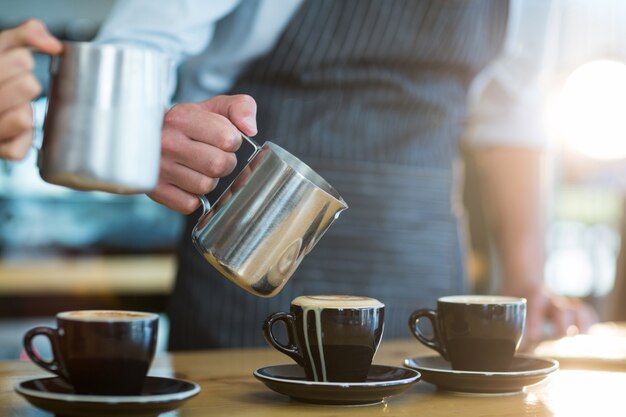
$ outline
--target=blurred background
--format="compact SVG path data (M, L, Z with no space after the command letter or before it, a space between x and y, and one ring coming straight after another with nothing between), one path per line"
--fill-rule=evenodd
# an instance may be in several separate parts
M597 308L602 320L626 320L626 307L620 301L626 298L626 273L621 244L626 230L624 224L624 197L626 188L626 119L623 114L626 104L626 28L623 24L626 14L626 2L615 0L565 0L557 2L558 16L552 28L546 78L548 94L543 108L539 110L550 138L545 167L549 178L545 191L548 195L545 278L547 286L556 293L584 298ZM472 162L467 158L465 200L468 211L473 249L469 261L475 288L489 290L497 279L497 269L493 264L480 206L480 190L476 188Z
M21 349L21 336L25 330L39 323L53 325L56 312L74 309L113 308L162 312L173 281L175 270L173 251L182 231L182 217L144 196L122 196L96 192L80 192L49 184L40 179L36 164L37 152L33 149L25 160L17 163L0 160L0 358L17 358ZM43 0L0 0L0 30L14 26L31 17L42 19L55 36L63 40L88 41L94 37L113 4L114 0L61 0L52 2ZM45 96L34 102L36 131L35 144L40 145L47 102ZM36 75L47 89L49 57L36 53ZM162 315L159 350L166 346L167 318ZM46 340L37 340L39 348L45 355L48 349Z
M560 2L560 20L553 30L555 48L551 52L548 79L549 96L544 108L536 110L545 120L550 136L546 165L551 181L545 185L549 196L545 273L547 285L556 293L585 298L599 309L602 320L626 320L626 309L620 303L626 292L626 261L620 247L626 228L624 220L626 187L626 118L622 114L626 106L626 2L618 0L569 0ZM37 152L33 149L28 158L18 163L0 161L0 359L17 358L21 349L21 335L34 324L52 324L55 312L83 308L121 308L163 312L175 271L174 249L182 233L182 218L144 196L131 197L73 191L45 183L40 179L36 165ZM110 0L0 0L0 30L14 26L31 16L43 20L57 38L75 41L87 41L93 38L114 2ZM472 247L468 260L474 292L486 292L495 287L498 274L491 256L472 159L466 159L465 202L468 215ZM35 103L36 144L40 142L47 100L43 97ZM36 71L43 84L47 84L47 57L38 54ZM166 345L167 320L164 315L161 348Z

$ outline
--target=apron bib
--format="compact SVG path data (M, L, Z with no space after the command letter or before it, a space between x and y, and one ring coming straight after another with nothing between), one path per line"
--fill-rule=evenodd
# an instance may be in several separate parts
M435 307L437 297L465 292L463 241L456 202L454 165L460 136L465 121L467 89L474 76L499 53L506 31L508 2L499 0L317 0L304 2L271 52L251 65L231 90L233 94L247 93L258 102L258 141L272 140L304 161L336 188L350 207L330 228L278 296L263 300L245 292L220 275L194 249L189 236L198 216L190 216L183 238L176 286L169 307L172 349L263 345L262 322L272 312L289 310L290 301L298 295L327 294L349 294L375 297L385 304L385 337L409 337L407 319L416 308Z

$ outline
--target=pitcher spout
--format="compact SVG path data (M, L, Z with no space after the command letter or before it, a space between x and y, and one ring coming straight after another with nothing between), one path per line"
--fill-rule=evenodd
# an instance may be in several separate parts
M334 218L336 220L342 212L348 209L348 205L347 204L343 199L344 198L340 198L338 201L338 203L337 207L335 211Z

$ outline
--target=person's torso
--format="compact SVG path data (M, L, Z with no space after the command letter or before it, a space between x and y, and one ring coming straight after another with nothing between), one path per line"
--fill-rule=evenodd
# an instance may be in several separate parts
M282 34L272 51L249 66L229 92L250 94L258 103L259 141L270 140L282 146L316 170L336 188L350 206L314 248L276 299L265 301L227 287L234 285L215 273L205 276L210 267L196 254L183 254L183 260L195 266L181 265L179 280L188 275L198 275L195 280L222 280L206 283L208 303L228 303L235 313L229 320L244 328L252 318L245 311L257 312L255 327L265 314L280 304L284 310L293 296L316 293L348 293L377 297L386 304L386 334L393 337L407 335L406 320L412 308L431 306L438 296L464 291L463 257L457 219L452 207L454 180L453 166L459 137L465 120L467 90L473 77L499 52L506 30L508 2L499 0L371 0L306 0ZM256 331L248 337L243 329L236 343L255 344L261 340ZM219 345L229 344L229 335L215 332Z

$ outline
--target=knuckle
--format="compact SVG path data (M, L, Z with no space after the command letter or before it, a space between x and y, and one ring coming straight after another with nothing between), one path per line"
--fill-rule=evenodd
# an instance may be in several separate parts
M163 131L161 143L162 150L162 154L170 154L174 152L176 148L176 141L172 136L167 128L166 127Z
M163 190L163 184L159 184L153 191L146 195L151 199L161 205L169 208L175 211L182 213L175 203L171 201L171 199L167 197L165 192Z
M20 81L20 88L23 93L30 98L34 98L38 96L42 91L42 87L38 81L35 76L28 72Z
M207 115L211 120L211 129L209 143L218 148L224 151L231 151L238 136L238 133L227 118L221 115L213 113Z
M170 159L162 155L160 159L159 170L159 185L157 185L157 187L161 188L160 182L165 181L169 178L170 174L172 171L172 166L175 164Z
M233 154L223 154L215 158L214 158L210 166L210 175L213 177L222 177L229 174L235 168L236 164L236 156Z
M154 190L147 194L149 198L158 203L182 214L190 214L194 212L199 205L199 200L191 195L185 195L175 198L166 191L169 186L164 182L160 181Z
M17 161L21 160L25 157L29 147L21 146L21 144L16 142L12 142L4 146L3 145L2 154L3 158L8 160Z
M10 122L9 122L12 127L18 134L26 131L32 128L32 122L31 115L29 111L20 109L13 112L9 117Z
M25 30L29 31L36 30L40 30L45 28L44 24L39 20L37 19L32 18L27 20L21 25Z
M169 109L165 114L164 119L164 124L167 125L173 124L177 119L180 105L175 105Z
M232 127L226 124L225 124L219 128L218 133L218 142L217 146L221 149L227 151L232 151L235 144L237 140L238 136L237 130Z
M227 158L226 159L226 165L225 170L226 168L226 174L229 174L236 168L237 164L237 158L235 154L228 154Z
M11 160L16 161L20 161L24 159L26 155L27 151L25 149L19 148L15 148L10 154L8 159Z
M183 201L181 201L180 210L181 213L186 214L190 214L194 212L199 206L199 201L197 198L190 196L186 197L185 197Z
M174 127L181 127L183 124L186 111L186 105L182 104L177 104L168 110L165 115L164 122L166 125L170 125Z
M217 179L215 178L203 176L199 182L198 185L198 194L204 194L208 193L214 189L216 189L215 188L217 184Z
M25 48L17 48L13 53L13 61L12 65L24 71L30 71L34 69L35 63L34 59L31 53Z
M223 116L215 114L214 117L213 142L215 146L224 151L232 151L238 138L238 132L227 118Z
M213 177L220 177L224 175L225 166L225 159L222 155L218 157L214 158L209 165L209 170L208 174Z
M162 197L162 191L164 183L162 179L160 177L157 185L153 190L146 194L149 198L156 202L160 204L164 204L164 201Z
M233 97L233 99L236 103L246 105L256 106L256 102L252 96L245 94L238 94Z

